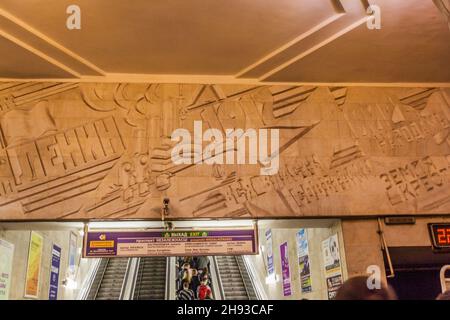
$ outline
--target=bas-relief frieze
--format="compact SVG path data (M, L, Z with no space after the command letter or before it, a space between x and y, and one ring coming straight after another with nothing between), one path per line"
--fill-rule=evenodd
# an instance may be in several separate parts
M442 88L392 88L162 84L134 84L10 82L0 84L0 219L102 219L135 218L161 219L163 197L170 198L169 218L326 216L448 213L450 209L450 90ZM194 121L201 121L208 128L279 129L279 171L271 175L260 175L260 164L174 164L170 153L176 142L171 140L171 133L178 128L193 130Z

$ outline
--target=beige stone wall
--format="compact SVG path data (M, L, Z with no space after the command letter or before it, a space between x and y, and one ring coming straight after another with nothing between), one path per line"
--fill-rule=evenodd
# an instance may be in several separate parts
M385 279L385 270L380 237L378 233L378 224L377 220L344 220L342 223L343 237L346 249L347 267L349 277L363 275L367 275L367 268L371 265L379 266L383 278Z
M327 299L327 290L322 250L321 246L323 240L334 234L338 234L341 256L341 261L343 278L347 280L347 269L346 256L340 223L338 223L330 228L308 228L309 257L310 261L312 284L312 292L308 293L301 293L300 280L300 272L298 262L296 235L299 229L284 229L272 228L273 249L275 272L278 278L277 282L271 283L266 283L267 271L267 262L266 258L267 246L265 239L265 230L259 230L260 244L265 246L265 252L255 256L249 256L251 262L257 273L259 279L269 299L281 299L298 300L302 299L317 300ZM284 297L283 293L280 252L280 245L285 242L288 242L289 261L291 277L291 281L292 295Z
M384 226L384 230L386 241L388 245L393 247L408 246L430 246L432 245L428 227L428 223L450 223L450 217L448 214L447 216L427 217L417 217L415 224L411 225L390 225Z
M170 218L255 217L361 216L387 214L447 214L450 209L448 193L450 181L450 91L445 88L394 88L169 84L84 83L0 83L0 219L108 219L131 218L160 219L162 198L170 197ZM202 129L215 128L222 134L227 129L279 130L280 158L279 171L271 175L261 175L262 163L252 164L174 164L170 155L177 142L169 139L176 128L185 128L193 135L194 121L202 121ZM205 149L209 142L195 144L191 141L188 145L193 154L206 156Z
M82 282L87 273L92 259L83 259L80 264L80 254L77 253L76 263L78 269L76 277L78 285L78 289L69 289L62 285L62 281L68 276L69 256L69 237L70 231L64 230L59 231L55 230L36 230L36 232L43 236L44 240L43 245L43 250L39 280L39 290L38 299L43 300L48 300L50 279L50 273L52 254L52 245L55 244L61 247L61 254L58 297L59 300L68 299L75 299ZM26 273L30 235L31 230L8 230L0 224L0 238L14 244L15 248L14 253L9 299L13 300L19 300L24 299ZM78 247L81 248L82 242L82 237L78 236Z

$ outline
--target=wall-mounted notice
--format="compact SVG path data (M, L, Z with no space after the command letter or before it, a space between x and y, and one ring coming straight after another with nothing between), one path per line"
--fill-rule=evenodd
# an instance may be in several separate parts
M274 274L274 264L273 249L273 245L272 234L271 229L267 229L265 233L266 238L267 254L267 270L268 276L272 276L270 275Z
M61 248L56 245L53 245L52 250L51 270L50 277L49 296L49 300L57 300L58 289L59 285L60 261L61 259Z
M283 289L283 295L285 296L289 296L292 294L291 287L291 283L290 270L288 254L288 245L286 241L285 243L281 244L280 247L281 267L282 271Z
M213 230L209 229L195 230L178 230L168 231L164 230L138 231L90 231L85 234L85 246L83 251L84 257L101 257L120 256L124 257L141 256L187 256L210 255L246 255L258 253L256 229L240 228L239 229Z
M77 236L74 232L70 232L69 243L69 265L68 269L69 273L69 277L73 278L75 277L76 269L76 265L77 245Z
M311 271L310 267L308 242L307 233L306 229L300 229L297 233L296 237L297 239L297 250L299 267L300 277L301 293L307 293L312 291Z
M0 239L0 300L9 300L9 291L11 279L13 259L14 253L14 245L4 240Z
M29 247L27 267L25 287L25 298L38 298L39 288L39 280L41 267L41 263L43 247L43 237L39 234L31 230L31 233Z
M328 298L333 299L336 295L337 291L342 284L343 281L342 276L341 261L337 234L331 236L322 242L322 249L324 264L326 281L327 283Z

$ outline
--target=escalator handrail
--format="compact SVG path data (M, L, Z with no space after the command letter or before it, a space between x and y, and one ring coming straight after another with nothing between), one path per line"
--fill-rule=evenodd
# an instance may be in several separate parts
M220 273L221 272L217 262L216 256L212 256L213 264L212 262L213 267L210 271L211 275L215 281L212 281L212 287L213 295L214 299L219 300L225 300L226 296L225 295L224 289L222 285L222 281ZM215 291L217 285L219 291L219 295L217 295L216 290Z
M98 285L95 293L93 297L93 298L95 301L97 297L101 286L103 281L104 276L110 262L111 261L110 258L103 258L108 260L107 261L106 264L103 270L100 278L99 285Z
M244 288L246 292L247 298L250 299L250 295L245 281L244 280L244 276L242 271L241 266L236 256L233 256L234 259L238 268L244 287ZM247 273L248 275L248 272Z
M133 300L134 300L140 296L141 286L142 286L143 270L145 266L145 260L141 260L141 258L139 258L137 266L138 274L138 275L134 284L133 296ZM137 293L136 291L137 289Z
M176 298L176 290L177 292L176 284L178 272L177 273L176 257L167 257L166 264L166 286L165 299L168 300L175 300Z
M257 278L257 277L254 272L254 269L250 267L250 263L246 256L240 256L241 260L247 274L250 279L250 283L252 287L252 289L255 295L257 300L267 300L267 296L263 288L259 285L260 283ZM244 284L245 286L245 281Z
M252 269L251 264L247 256L242 256L242 261L250 278L253 288L254 291L258 300L268 300L267 295L264 289L258 280L253 267Z
M88 274L88 275L83 282L81 289L77 296L77 300L87 300L88 296L92 289L93 281L94 283L99 268L101 264L101 258L96 258L98 259L94 259L93 263L90 268Z
M137 282L137 278L139 274L139 270L141 259L142 258L130 258L130 269L132 265L134 267L130 270L126 276L125 292L124 293L123 299L126 300L134 300L135 293ZM126 288L129 286L129 289Z
M122 282L121 290L119 296L119 300L123 300L124 290L130 270L130 265L132 260L130 257L127 262L127 264L124 276Z
M170 283L171 279L170 275L171 271L170 269L171 265L170 261L170 257L166 257L166 274L165 291L165 300L169 300L170 298Z
M139 269L140 258L129 258L127 264L127 268L125 272L122 284L121 292L120 293L119 300L133 300L134 293Z

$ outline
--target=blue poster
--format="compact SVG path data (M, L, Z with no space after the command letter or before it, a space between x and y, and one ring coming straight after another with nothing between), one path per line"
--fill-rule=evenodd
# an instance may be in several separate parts
M310 265L309 255L308 238L306 229L300 229L297 233L297 246L298 262L300 274L300 279L301 289L302 293L312 292L311 270Z
M74 279L75 278L76 268L76 263L77 243L77 237L75 233L71 232L70 234L69 243L69 272L70 278Z
M57 300L58 289L59 283L60 261L61 257L61 248L55 245L53 245L52 250L52 257L51 268L50 281L49 296L49 300Z

